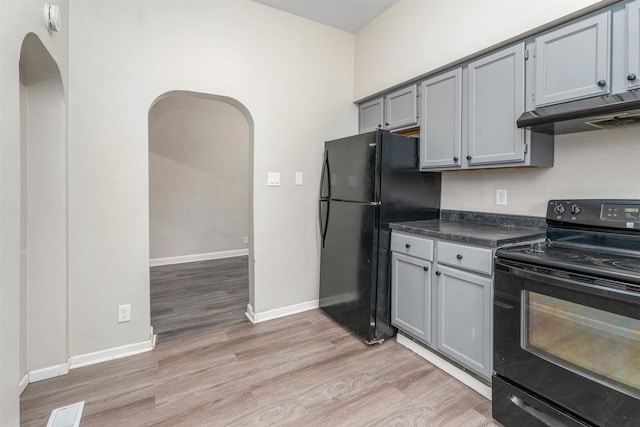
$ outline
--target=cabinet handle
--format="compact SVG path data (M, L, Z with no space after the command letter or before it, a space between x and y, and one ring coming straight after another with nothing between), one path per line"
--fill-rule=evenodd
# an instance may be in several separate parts
M456 258L459 260L462 260L463 258L464 257L460 254L457 254Z
M458 162L459 158L458 160L458 157L454 157L453 160L454 162Z
M423 269L424 271L428 271L430 269L426 266L424 266Z
M606 85L606 81L604 80L599 80L597 83L598 86L600 87L604 87Z
M467 160L471 160L472 158L472 156L471 155L467 155L466 158Z
M411 246L408 242L406 245L405 243L405 248L409 249Z
M627 75L627 79L628 81L632 81L636 80L637 77L636 74L632 74L634 73Z
M440 271L436 271L435 275L436 274L438 276L442 275L441 274L441 272Z

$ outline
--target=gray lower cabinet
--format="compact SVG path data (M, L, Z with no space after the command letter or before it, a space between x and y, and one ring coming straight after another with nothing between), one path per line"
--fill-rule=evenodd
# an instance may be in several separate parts
M373 131L379 128L382 128L384 119L383 112L383 98L382 97L363 103L359 105L359 133L363 133Z
M626 72L627 88L632 89L640 87L640 1L634 1L626 5L627 50L627 74Z
M391 312L393 325L428 344L431 344L431 313L432 295L431 262L417 258L393 252L392 257L392 280L391 284L392 294L391 299L392 303Z
M497 163L524 162L525 158L525 131L516 127L516 122L525 109L525 97L524 42L469 63L468 68L467 99L468 105L466 119L468 130L468 152L466 159L469 165L483 165Z
M563 102L576 99L606 94L610 93L610 69L611 11L606 11L541 35L535 38L535 54L536 60L534 102L536 107Z
M480 374L486 378L490 378L492 365L491 359L492 355L491 318L492 279L457 269L438 265L436 274L437 318L436 349L454 360Z
M461 167L462 115L462 68L457 68L426 80L421 84L422 104L420 135L420 169L436 169Z

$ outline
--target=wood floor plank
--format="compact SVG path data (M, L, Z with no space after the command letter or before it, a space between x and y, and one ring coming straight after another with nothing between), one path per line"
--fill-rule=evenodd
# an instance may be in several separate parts
M490 402L391 339L381 345L370 346L335 323L318 309L262 323L236 325L160 342L154 351L91 366L74 369L67 375L29 385L21 397L21 426L44 426L52 409L82 400L86 401L81 426L262 426L277 425L300 426L444 426L449 427L498 426L490 417Z
M245 312L249 301L248 256L151 267L150 272L151 323L160 342L183 336L197 334L215 328L247 323Z

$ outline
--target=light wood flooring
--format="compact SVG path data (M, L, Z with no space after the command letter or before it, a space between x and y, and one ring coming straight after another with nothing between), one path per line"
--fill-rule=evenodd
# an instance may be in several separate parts
M28 385L21 399L22 426L45 426L52 409L82 400L86 401L81 426L256 426L278 425L301 426L434 426L458 427L498 426L490 417L490 402L391 339L381 345L369 347L317 310L253 325L249 323L178 338L159 344L153 352L72 370L68 375Z
M150 271L151 322L159 342L208 330L248 322L245 313L249 301L248 256L237 257L180 264L152 267Z

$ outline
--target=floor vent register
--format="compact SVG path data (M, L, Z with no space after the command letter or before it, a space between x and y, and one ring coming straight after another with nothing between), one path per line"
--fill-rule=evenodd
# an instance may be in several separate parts
M80 421L84 407L85 402L81 401L70 405L55 409L52 412L46 427L77 427L80 425Z

